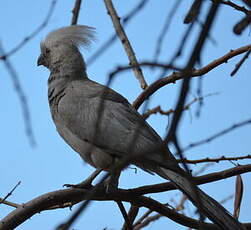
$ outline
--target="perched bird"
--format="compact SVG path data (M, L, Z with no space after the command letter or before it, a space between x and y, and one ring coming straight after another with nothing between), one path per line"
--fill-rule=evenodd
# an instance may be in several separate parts
M61 28L50 33L47 36L41 43L41 54L38 60L38 65L43 65L51 71L48 81L48 98L52 117L58 132L65 141L88 163L98 170L106 170L108 171L126 157L131 157L129 162L149 172L155 173L164 178L172 181L181 191L185 193L188 197L199 210L222 229L227 230L244 230L245 228L235 219L216 201L190 182L189 177L185 171L179 167L174 157L163 143L159 135L155 132L135 109L130 104L124 97L107 87L99 84L89 79L86 73L86 66L83 58L79 50L80 46L88 46L94 38L94 29L90 27L77 25Z

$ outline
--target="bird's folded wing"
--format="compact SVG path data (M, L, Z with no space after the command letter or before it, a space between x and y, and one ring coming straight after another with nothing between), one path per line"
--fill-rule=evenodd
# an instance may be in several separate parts
M146 123L138 112L129 104L125 98L113 91L89 80L87 81L76 81L67 87L64 96L60 101L58 105L58 111L61 122L73 133L83 140L87 141L100 148L114 155L123 156L129 152L144 152L157 151L156 148L161 148L161 140L157 133Z

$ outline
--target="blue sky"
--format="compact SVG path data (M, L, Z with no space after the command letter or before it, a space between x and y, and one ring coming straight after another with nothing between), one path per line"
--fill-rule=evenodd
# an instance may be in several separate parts
M4 197L20 179L22 183L8 200L18 203L23 203L41 194L62 188L64 183L78 183L88 176L93 170L90 166L86 165L80 158L59 136L52 122L47 101L47 80L49 73L47 69L37 66L36 61L39 54L39 44L49 31L70 24L74 1L58 1L52 17L47 26L21 49L11 56L10 60L17 72L23 89L26 94L31 116L32 126L37 144L35 148L31 147L25 133L25 128L20 103L8 73L1 62L0 67L1 76L0 93L0 103L2 107L0 114L1 137L0 192L0 197ZM203 95L211 93L219 93L219 95L206 98L199 119L195 116L197 105L192 106L191 110L185 113L179 132L180 143L185 146L192 142L205 138L233 124L251 117L250 86L250 59L246 62L235 77L231 78L230 74L234 67L241 57L236 57L203 77ZM0 41L7 52L35 29L43 20L48 11L51 1L35 1L28 0L18 1L11 0L2 2L0 11L1 29ZM156 45L156 40L162 28L165 18L175 1L154 0L150 2L133 20L126 28L126 32L136 53L137 58L143 61L152 59ZM202 66L230 51L250 43L250 32L247 28L240 37L232 34L232 27L243 15L226 6L221 8L211 34L218 44L207 41L202 58ZM193 159L206 157L233 156L250 154L250 126L245 126L217 139L213 142L188 151L186 156ZM112 35L114 31L110 18L107 14L103 1L84 0L78 23L95 27L97 32L97 40L89 50L83 50L84 59L88 60L97 48ZM93 202L88 209L74 225L74 229L102 229L106 227L110 229L119 229L123 222L121 215L115 203L111 202ZM127 57L120 42L116 41L107 51L88 67L88 74L90 78L101 83L105 83L109 73L119 65L128 64ZM170 59L179 44L186 27L182 22L191 1L183 1L166 35L160 60L165 61ZM53 229L73 212L68 209L43 212L33 217L17 228L18 230L35 229ZM132 72L128 71L120 75L114 80L112 87L132 102L142 90ZM161 103L163 109L174 108L180 85L178 81L161 89L150 101L150 108ZM120 187L125 188L136 187L140 185L162 182L160 178L146 174L140 170L136 175L133 169L127 169L122 175L120 182ZM234 178L225 180L201 187L218 200L223 199L234 191ZM249 213L251 188L250 175L246 173L243 177L244 183L244 197L240 217L241 221L250 222L251 217ZM148 121L161 136L165 134L168 121L167 117L153 115ZM184 229L169 219L163 218L147 227L147 229L162 229L167 226L171 229ZM138 1L119 1L113 1L120 16L125 15ZM189 52L192 48L198 31L198 26L191 37L182 57L176 62L180 65L186 63ZM164 202L169 202L173 199L179 200L180 193L176 191L153 196ZM149 84L158 76L158 71L144 69L145 78ZM215 171L233 167L232 163L226 162L210 167L207 172ZM193 99L196 94L198 82L195 78L192 83L192 87L188 101ZM0 209L0 219L13 209L1 204ZM233 200L225 204L231 213L233 209ZM250 160L238 162L247 165ZM201 166L192 166L194 170L198 170ZM193 214L191 207L186 214Z

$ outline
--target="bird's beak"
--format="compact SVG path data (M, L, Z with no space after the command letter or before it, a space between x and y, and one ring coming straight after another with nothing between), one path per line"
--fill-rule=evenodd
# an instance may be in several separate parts
M44 57L41 53L37 61L37 66L44 65L45 67L46 62L45 64L45 60Z

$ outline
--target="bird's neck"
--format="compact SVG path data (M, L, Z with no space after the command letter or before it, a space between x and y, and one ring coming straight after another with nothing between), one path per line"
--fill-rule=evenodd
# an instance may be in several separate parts
M53 61L50 67L51 75L52 76L57 76L57 78L67 78L70 80L80 79L87 78L86 70L86 66L83 58L81 54L76 52L77 53L71 54L73 55L68 54L67 56L59 58Z
M79 55L69 55L61 59L56 60L51 64L49 68L51 72L50 76L48 80L48 96L50 104L57 98L72 81L82 79L86 79L87 77L85 64L81 54Z

